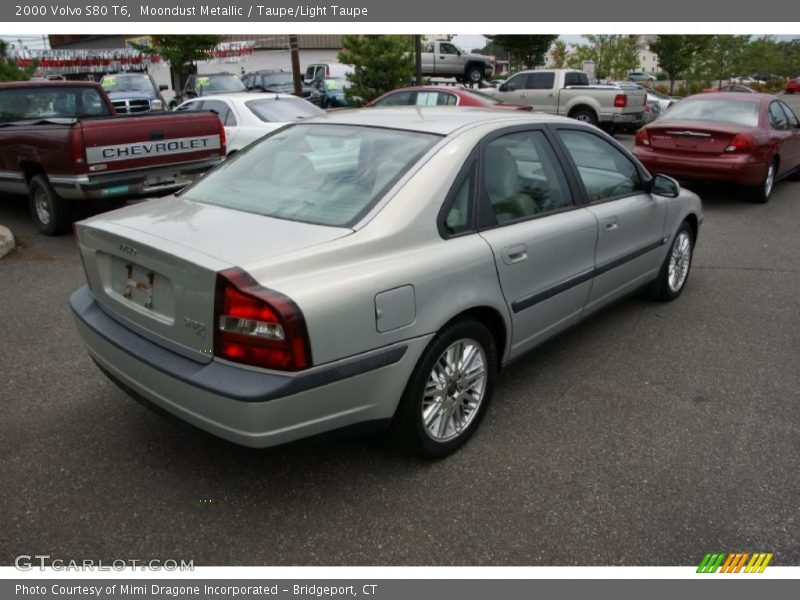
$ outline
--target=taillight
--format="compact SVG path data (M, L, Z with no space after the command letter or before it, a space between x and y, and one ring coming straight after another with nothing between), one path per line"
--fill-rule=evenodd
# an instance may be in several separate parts
M627 95L623 94L617 94L614 99L614 107L618 108L622 108L627 107Z
M226 141L226 136L224 126L221 120L217 118L218 127L218 131L220 139L220 151L223 158L227 154Z
M642 128L637 131L635 139L635 144L637 145L650 146L651 144L648 132L646 128Z
M217 279L215 315L216 328L215 337L215 355L236 362L271 369L290 371L303 370L311 365L310 343L304 318L299 308L292 300L281 294L258 285L248 274L236 267L219 273Z
M74 126L70 128L68 143L68 149L70 160L73 165L81 165L82 168L77 169L80 171L85 171L85 166L86 162L85 157L85 149L83 141L83 137L82 128L79 126Z
M757 141L751 136L744 133L738 133L731 141L729 145L725 148L725 152L754 152L757 148Z

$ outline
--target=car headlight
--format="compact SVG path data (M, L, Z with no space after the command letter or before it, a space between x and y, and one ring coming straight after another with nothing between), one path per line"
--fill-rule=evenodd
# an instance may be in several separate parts
M159 99L153 99L155 100L151 100L150 104L151 110L163 110L163 102Z

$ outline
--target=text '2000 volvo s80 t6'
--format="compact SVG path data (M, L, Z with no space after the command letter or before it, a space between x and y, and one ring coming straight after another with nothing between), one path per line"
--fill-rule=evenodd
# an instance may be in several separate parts
M93 359L109 377L128 392L220 437L246 446L265 447L356 425L390 426L399 441L423 455L444 456L459 447L476 429L489 403L498 369L601 307L647 286L664 301L678 297L686 284L702 214L699 198L665 176L651 176L632 155L599 129L567 118L505 111L410 107L335 113L285 127L247 148L180 193L84 220L75 227L89 284L70 297L78 328Z

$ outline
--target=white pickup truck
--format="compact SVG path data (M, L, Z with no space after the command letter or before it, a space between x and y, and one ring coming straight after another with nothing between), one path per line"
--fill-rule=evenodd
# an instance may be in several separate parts
M422 76L431 77L454 77L460 82L477 84L484 79L487 74L491 74L493 67L493 61L492 57L476 54L468 53L447 41L432 41L423 43L421 57Z
M621 84L607 85L590 85L587 75L579 70L558 69L522 71L514 75L494 89L482 89L502 102L532 105L536 111L567 116L608 129L637 128L644 124L646 97L646 92L638 86Z

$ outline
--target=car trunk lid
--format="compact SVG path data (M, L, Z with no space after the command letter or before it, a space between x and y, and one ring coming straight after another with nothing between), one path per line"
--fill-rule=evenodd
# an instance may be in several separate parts
M262 263L270 259L331 241L352 233L350 229L297 223L200 203L176 197L171 197L142 203L117 212L108 213L77 223L76 230L89 285L95 298L105 312L129 328L152 341L190 358L206 363L212 359L217 275L219 271L235 266L247 269L248 264Z
M723 125L717 126L710 124L687 121L668 121L648 126L647 130L652 148L658 150L702 154L722 154L740 129L734 130Z

